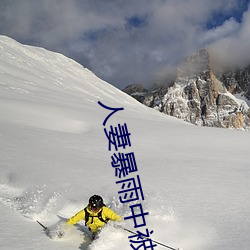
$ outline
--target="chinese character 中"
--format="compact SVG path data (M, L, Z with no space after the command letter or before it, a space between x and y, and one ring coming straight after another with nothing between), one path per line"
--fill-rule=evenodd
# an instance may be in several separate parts
M138 170L137 167L134 154L132 151L132 153L128 153L126 154L122 153L118 153L118 157L114 152L114 156L111 156L112 160L111 164L115 169L115 176L118 176L120 179L121 177L122 173L124 178L126 175L127 177L128 173L135 172ZM118 174L119 172L119 176Z
M98 104L104 108L110 110L114 111L110 113L105 119L103 123L103 125L104 127L106 123L109 118L115 113L120 110L124 110L124 108L112 108L107 106L103 104L99 101L98 100Z
M142 189L140 180L139 175L137 175L138 187L136 185L135 178L131 178L115 182L117 183L115 184L120 184L121 182L122 186L121 187L122 191L119 191L118 194L123 194L123 197L120 196L119 199L121 203L131 202L132 201L139 200L138 190L139 190L141 194L142 200L144 200L144 197ZM135 193L135 197L134 195Z
M109 134L106 129L105 127L104 131L109 141L109 152L111 149L111 144L113 144L115 148L116 152L118 149L118 147L123 147L125 150L125 148L128 144L129 148L131 145L129 136L131 135L128 131L126 123L122 127L119 123L118 126L118 130L116 126L113 130L113 126L111 124Z
M131 243L133 243L140 244L139 246L135 248L133 245L133 244L130 244L130 245L133 249L137 250L142 247L145 249L149 249L148 248L153 250L157 245L158 244L153 244L152 240L149 238L149 234L152 234L153 232L153 230L149 232L147 228L146 230L146 234L140 233L142 232L137 231L137 233L139 233L132 236L127 237L131 239L132 238L137 237L137 239L135 240L130 240ZM148 243L147 245L145 244Z
M124 218L125 220L133 218L134 222L134 228L141 227L146 225L145 217L143 216L148 215L148 212L146 212L144 213L142 209L142 205L141 204L137 204L135 205L131 205L130 207L132 214L132 216L129 216ZM138 224L136 219L138 218L141 217L142 219L142 223L140 224ZM139 213L135 214L135 213L134 209L138 208L139 208Z

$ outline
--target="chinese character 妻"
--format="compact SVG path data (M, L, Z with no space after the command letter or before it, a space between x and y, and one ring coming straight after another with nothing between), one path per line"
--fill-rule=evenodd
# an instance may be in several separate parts
M105 127L104 131L109 141L109 152L111 149L111 144L113 144L115 148L116 152L118 149L118 147L123 147L125 150L125 147L128 145L130 148L131 144L129 136L131 135L128 131L126 123L122 127L119 123L118 126L118 130L116 126L113 130L113 126L111 124L109 134L106 129Z

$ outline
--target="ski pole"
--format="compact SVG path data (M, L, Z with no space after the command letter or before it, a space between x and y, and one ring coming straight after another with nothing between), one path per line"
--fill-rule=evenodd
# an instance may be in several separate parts
M42 223L37 220L37 223L43 227L45 231L49 229L48 228L42 224Z
M151 239L151 241L160 245L169 249L174 250L182 250L179 248L174 248L166 245L162 243ZM132 234L137 235L137 233L125 228L121 228L124 230ZM140 236L144 238L149 239L148 237L142 236Z

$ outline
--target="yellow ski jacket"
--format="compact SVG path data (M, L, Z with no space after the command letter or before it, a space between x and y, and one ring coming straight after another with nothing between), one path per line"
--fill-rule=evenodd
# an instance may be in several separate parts
M118 222L122 221L122 218L117 214L109 208L105 206L103 206L98 212L94 212L89 209L88 207L86 208L88 213L89 213L89 218L86 224L92 233L94 233L96 232L106 224L106 223L102 221L98 218L98 214L102 211L101 216L104 221L110 220L114 221L118 221ZM69 224L73 225L80 221L81 220L85 220L85 210L83 209L69 219L67 222L67 224Z

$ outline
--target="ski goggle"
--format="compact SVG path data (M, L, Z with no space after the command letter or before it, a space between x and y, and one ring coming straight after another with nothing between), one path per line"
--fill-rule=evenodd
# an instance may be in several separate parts
M97 212L99 209L100 211L100 208L94 205L91 205L89 206L92 211Z

